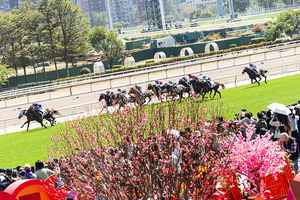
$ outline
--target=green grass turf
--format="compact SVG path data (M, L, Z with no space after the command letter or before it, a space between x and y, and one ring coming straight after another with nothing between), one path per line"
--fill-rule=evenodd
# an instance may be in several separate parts
M293 103L300 100L300 75L295 75L270 81L267 85L263 84L259 87L255 85L252 86L248 85L236 88L228 89L222 92L223 97L220 102L224 110L224 114L227 118L231 118L235 113L239 112L241 108L246 108L254 113L264 109L269 104L276 102L287 104ZM30 133L23 132L0 136L0 168L7 167L15 167L19 165L24 165L25 163L29 163L33 164L37 159L46 160L48 152L47 149L50 143L50 136L54 133L61 130L65 125L62 124L55 127L47 129L36 129L29 132ZM218 101L216 100L210 103L214 103Z

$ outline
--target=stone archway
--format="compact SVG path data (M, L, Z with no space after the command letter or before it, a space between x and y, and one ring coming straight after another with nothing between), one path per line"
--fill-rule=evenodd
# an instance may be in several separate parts
M187 47L182 49L181 49L180 53L180 57L190 56L194 55L194 53L192 49L193 48Z
M210 42L206 44L205 49L205 53L207 54L211 52L211 47L213 47L213 51L219 51L219 47L217 43L214 42Z
M163 51L159 52L158 52L154 54L154 60L155 62L159 62L159 61L167 58L167 57L165 53L166 52L161 52Z
M130 56L131 57L126 57L124 60L124 66L129 67L127 66L131 66L135 64L135 61L134 57Z

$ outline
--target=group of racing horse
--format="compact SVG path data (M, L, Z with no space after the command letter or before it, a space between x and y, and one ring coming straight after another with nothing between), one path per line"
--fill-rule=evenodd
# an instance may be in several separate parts
M226 88L224 84L210 80L210 78L206 77L197 77L189 74L188 78L184 77L180 78L178 82L174 82L170 81L164 83L160 81L156 81L153 83L148 84L144 91L141 87L136 85L128 90L129 91L118 89L117 92L108 91L105 93L100 94L99 101L104 101L106 107L118 105L120 109L131 103L136 105L141 106L145 104L149 104L154 97L161 102L170 99L174 100L178 99L180 102L186 95L187 97L194 96L201 96L203 100L208 93L213 99L217 93L221 99L221 95L220 88Z
M208 94L210 98L214 98L218 94L221 99L220 89L224 89L226 85L212 80L208 77L202 75L199 77L190 74L188 77L183 77L178 80L178 82L166 82L156 81L153 83L148 84L144 91L140 86L131 87L128 91L119 89L115 92L110 91L100 94L99 100L100 102L104 101L107 109L111 106L118 106L119 110L130 104L134 104L138 106L149 104L152 100L154 98L161 102L170 99L174 100L179 99L180 102L185 97L202 97L204 100ZM20 111L18 118L20 119L25 115L27 119L21 128L23 128L27 123L27 132L31 122L36 121L41 124L41 126L47 128L43 121L45 120L49 122L52 127L57 123L54 115L59 114L58 111L51 109L46 109L42 112L38 108L42 107L38 104L33 104L27 109ZM247 73L252 83L257 83L259 86L263 76L266 84L267 82L267 70L256 70L251 63L249 67L245 67L242 73Z
M218 94L221 99L221 94L220 89L224 89L225 85L216 81L212 81L209 77L201 75L199 77L190 74L188 77L182 77L176 82L169 81L164 83L160 81L155 81L154 85L150 82L143 92L141 87L136 85L128 90L129 91L118 89L117 92L107 91L104 93L100 94L99 101L100 102L104 101L106 107L118 105L119 109L123 108L127 105L132 103L139 106L150 103L154 96L159 101L168 100L170 97L172 100L179 99L180 102L184 97L201 96L204 100L208 93L210 98L214 98ZM250 64L250 66L245 68L242 73L247 73L250 79L252 84L256 83L260 86L260 81L264 78L265 83L267 83L267 70L257 70L253 67L254 65Z

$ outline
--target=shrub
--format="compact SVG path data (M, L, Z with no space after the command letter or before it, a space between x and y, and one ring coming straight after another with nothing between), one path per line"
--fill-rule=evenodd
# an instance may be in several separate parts
M59 162L61 173L67 185L79 194L79 199L92 200L97 199L122 199L126 200L151 199L211 199L216 190L216 185L223 179L232 179L228 175L235 177L243 174L254 187L247 190L248 194L259 193L259 180L266 175L278 172L283 163L284 154L279 148L278 144L272 142L269 136L252 140L248 139L252 136L253 129L249 128L245 138L239 135L238 129L232 128L228 122L219 123L214 116L221 116L220 104L204 103L192 100L187 100L184 104L173 102L136 108L90 118L69 122L64 131L54 135L53 140L53 156L58 157L64 156Z
M222 39L224 37L219 33L210 33L206 38L205 40L208 41L214 41Z
M144 63L147 64L154 64L156 62L152 59L150 60L148 60Z
M125 66L121 65L113 65L112 68L113 69L123 68Z
M255 24L253 28L252 29L253 32L256 33L260 33L265 31L266 27L266 25L264 24Z
M140 108L128 110L110 115L103 115L83 121L71 122L66 130L55 137L55 152L62 152L65 158L60 160L61 172L67 185L75 189L80 195L79 199L94 200L97 196L106 199L115 199L134 200L145 198L169 199L173 197L187 199L187 196L192 196L196 199L209 199L214 192L218 174L214 173L213 169L219 162L226 152L226 146L222 146L224 140L232 136L226 132L217 134L214 120L207 124L203 113L217 113L218 107L207 109L200 103L188 101L186 105L179 105L175 102L171 102L161 105L152 105L147 108ZM180 133L174 129L182 130Z

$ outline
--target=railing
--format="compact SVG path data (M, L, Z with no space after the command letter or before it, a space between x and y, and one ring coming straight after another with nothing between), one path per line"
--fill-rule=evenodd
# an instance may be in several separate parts
M171 64L174 67L178 67L179 65L192 64L197 64L205 62L209 62L218 60L223 59L220 57L225 57L229 55L232 56L233 51L232 53L227 53L200 58L177 62L157 65L150 67L140 68L118 72L108 74L98 75L94 75L86 77L80 78L64 81L60 81L38 86L34 86L29 88L17 89L10 90L8 91L0 92L0 100L19 97L32 94L36 94L43 93L55 90L61 88L70 87L86 83L94 82L98 81L102 79L110 79L116 76L122 76L138 72L156 69L166 67L170 67ZM291 48L291 46L297 45L300 41L293 41L291 42L283 43L267 46L264 48L258 48L248 49L254 51L265 49L263 50L267 51L273 51L277 49L277 48L282 49ZM240 52L247 52L248 50L243 50ZM255 52L251 54L256 54ZM226 59L233 58L230 57Z

